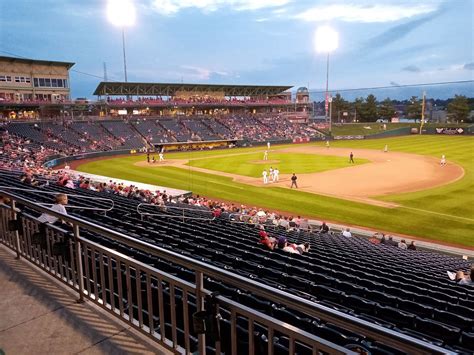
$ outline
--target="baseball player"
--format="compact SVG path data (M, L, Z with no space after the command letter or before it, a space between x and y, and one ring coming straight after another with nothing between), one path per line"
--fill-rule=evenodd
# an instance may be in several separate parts
M268 160L268 152L266 149L264 152L263 160Z
M264 184L268 184L268 174L266 170L265 169L262 173L263 178L263 182Z
M351 152L349 157L350 159L349 158L349 163L355 163L353 157L354 157L353 152Z
M291 178L291 187L289 188L293 188L293 186L296 188L298 188L297 181L297 177L295 173L294 172Z
M267 145L267 149L270 150L271 144L268 140Z
M273 170L273 182L278 182L279 180L279 171L277 167Z
M384 151L383 149L384 153L386 153L388 152L388 146L387 143L384 147Z
M330 146L329 140L326 140L326 148L329 148Z
M269 181L274 182L274 169L271 167L270 166L269 173Z
M161 151L159 154L159 162L165 161L164 160L164 155Z
M447 164L445 155L443 154L441 158L440 164L441 166L445 166Z

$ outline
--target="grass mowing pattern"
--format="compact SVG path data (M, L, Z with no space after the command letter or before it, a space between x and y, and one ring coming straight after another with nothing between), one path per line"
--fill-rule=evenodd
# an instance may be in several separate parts
M464 178L457 182L443 187L412 193L384 197L385 200L394 201L408 207L390 209L318 195L275 187L262 188L236 183L229 178L170 167L152 168L134 166L133 163L144 160L144 156L134 156L91 162L80 166L78 170L90 173L193 191L193 193L244 204L260 206L289 213L369 227L374 229L407 234L461 245L474 246L474 227L473 212L474 164L473 159L474 137L422 136L407 136L394 138L360 141L349 141L333 142L331 146L381 150L387 143L390 150L429 155L439 157L444 153L448 160L463 165L466 174ZM256 151L263 152L263 147L246 149L237 149L230 151L215 151L191 152L167 154L166 158L188 159L217 156L225 154ZM443 213L447 215L434 214L429 212Z
M263 153L259 152L257 153L245 154L211 158L191 160L187 165L219 171L257 178L262 176L264 168L268 171L270 167L278 168L282 174L289 174L296 172L300 174L320 172L349 166L348 165L348 158L342 157L295 153L280 153L271 151L268 156L269 160L278 162L262 164ZM359 165L369 161L364 159L357 159L356 164L351 165Z

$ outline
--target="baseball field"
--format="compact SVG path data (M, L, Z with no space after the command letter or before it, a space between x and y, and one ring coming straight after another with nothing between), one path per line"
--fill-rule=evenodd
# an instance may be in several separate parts
M143 155L133 155L74 163L73 168L80 171L134 181L187 190L210 198L265 208L285 213L388 232L407 235L448 244L474 248L474 137L433 136L405 136L396 138L332 142L328 149L323 142L300 145L271 146L267 160L263 160L263 153L266 147L261 147L169 153L165 153L165 162L149 164ZM263 185L262 172L271 168L279 168L280 174L279 181ZM293 172L298 176L298 189L290 189L290 177ZM447 166L440 166L440 157L446 154ZM348 162L351 151L354 156L354 164ZM386 144L389 152L382 152Z

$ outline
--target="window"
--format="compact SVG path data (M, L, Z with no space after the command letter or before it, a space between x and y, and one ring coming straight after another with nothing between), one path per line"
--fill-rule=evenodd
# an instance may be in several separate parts
M68 88L68 84L67 79L63 79L63 86L64 88Z
M39 85L39 83L38 78L35 78L33 79L34 83L34 87L38 87Z
M57 79L51 79L51 83L52 87L56 88L57 87L58 87Z
M0 75L0 82L6 82L6 76Z
M63 79L57 79L58 87L61 87L62 89L63 85Z
M11 82L12 81L11 76L6 76L6 80L7 82Z
M45 86L47 87L51 87L51 80L50 78L46 78L45 81Z
M31 78L30 77L26 77L25 80L26 83L31 83Z
M15 82L19 83L20 81L21 83L21 77L17 77L19 76L15 77Z
M45 85L45 79L43 78L39 78L39 85L40 87L44 87Z

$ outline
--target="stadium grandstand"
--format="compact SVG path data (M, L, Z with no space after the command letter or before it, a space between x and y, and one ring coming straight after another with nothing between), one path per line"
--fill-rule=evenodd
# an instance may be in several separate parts
M171 352L209 354L472 354L474 347L474 293L471 284L453 281L446 275L458 271L473 274L470 261L457 256L425 249L400 248L393 240L374 243L363 237L344 237L336 227L330 230L304 218L292 218L279 212L195 195L190 191L79 173L67 165L82 159L135 154L179 150L220 148L224 151L235 146L261 146L270 148L270 144L327 141L332 138L322 130L326 127L310 119L312 109L307 88L299 88L293 101L288 86L226 85L113 82L100 82L95 91L98 101L70 100L68 71L74 64L0 57L0 109L4 118L0 127L0 242L15 253L72 290L79 300L92 303Z

